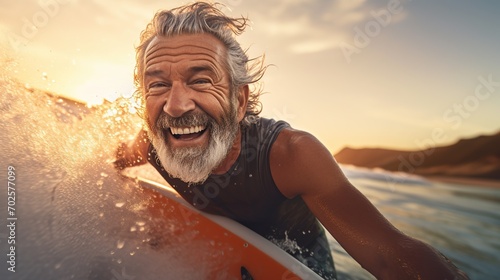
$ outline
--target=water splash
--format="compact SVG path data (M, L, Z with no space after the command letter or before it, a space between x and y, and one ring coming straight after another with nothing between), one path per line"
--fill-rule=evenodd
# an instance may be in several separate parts
M171 249L173 245L182 244L166 225L163 217L151 218L151 197L139 189L134 182L126 180L116 171L111 163L114 157L115 150L119 143L129 141L142 126L142 121L134 113L134 103L124 97L114 102L92 107L23 85L8 75L13 72L12 65L1 65L0 80L0 152L3 171L7 165L14 165L18 174L19 218L26 226L16 235L21 245L17 253L23 256L24 269L15 274L17 279L111 279L113 272L125 271L133 277L154 279L156 275L167 275L171 279L203 278L203 271L194 271L182 262L183 251ZM154 247L142 241L153 238L161 245ZM4 275L5 270L0 272L0 279L12 279ZM133 253L122 248L126 246L134 249Z
M125 202L117 202L116 204L115 202L115 207L120 208L124 206L125 204Z
M124 247L125 243L125 241L123 240L118 240L117 243L117 249L122 249Z
M286 232L285 230L285 238L279 240L275 238L271 237L268 238L269 240L282 249L287 252L294 254L297 252L302 253L302 249L297 243L295 240L289 239L287 230Z
M96 160L104 161L109 158L113 158L115 147L121 142L126 142L140 127L142 123L138 117L129 113L129 108L134 107L128 99L121 99L114 103L109 103L97 108L87 108L84 104L56 96L50 93L25 87L20 83L3 75L0 79L0 112L2 116L0 127L2 134L1 138L3 145L2 153L5 158L24 160L37 163L54 172L63 173L78 176L82 170L86 173Z

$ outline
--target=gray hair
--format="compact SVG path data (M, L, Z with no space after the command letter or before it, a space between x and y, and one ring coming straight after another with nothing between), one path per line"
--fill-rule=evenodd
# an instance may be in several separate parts
M241 86L253 84L261 79L265 72L266 68L263 63L263 59L258 58L254 59L249 59L246 53L235 39L235 35L240 35L248 25L248 19L244 17L238 18L232 18L228 17L218 8L219 4L213 4L202 2L195 3L170 10L165 10L157 12L152 20L141 34L140 40L140 44L136 49L136 64L134 78L136 87L135 96L140 105L141 109L144 109L144 58L146 49L152 40L157 36L170 37L183 34L192 34L207 33L213 35L222 42L227 49L226 69L230 77L232 95L236 93L237 89ZM261 112L262 108L259 98L261 94L261 88L255 87L250 93L244 123L247 123L256 117Z

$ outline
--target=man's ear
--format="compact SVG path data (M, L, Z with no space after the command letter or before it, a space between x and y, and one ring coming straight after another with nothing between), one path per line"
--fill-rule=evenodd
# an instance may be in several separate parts
M249 91L249 87L248 85L244 85L239 88L238 93L238 106L237 110L238 122L242 121L246 114L247 106L250 92Z

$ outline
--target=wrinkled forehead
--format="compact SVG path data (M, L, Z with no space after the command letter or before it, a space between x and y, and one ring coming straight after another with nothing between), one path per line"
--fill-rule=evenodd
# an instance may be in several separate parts
M226 55L226 49L222 42L211 34L200 33L202 34L191 34L177 35L169 37L158 36L154 37L148 45L145 52L144 59L144 66L150 64L159 59L166 59L176 61L188 57L192 57L210 60L222 64Z

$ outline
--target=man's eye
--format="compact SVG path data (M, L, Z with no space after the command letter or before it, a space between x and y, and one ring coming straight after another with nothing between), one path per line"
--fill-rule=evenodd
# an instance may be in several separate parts
M211 80L207 79L197 79L190 82L190 86L193 90L197 90L200 91L209 89L212 85L212 84Z
M149 89L153 88L157 88L168 87L168 84L161 82L156 82L158 83L153 83L149 85Z
M195 80L191 83L194 84L207 84L211 82L207 79L198 79L196 80Z

